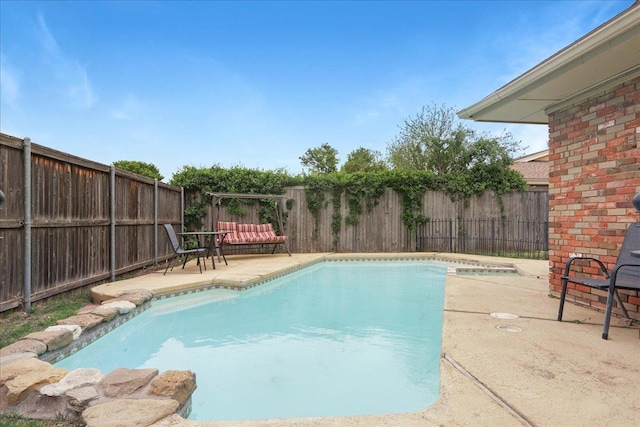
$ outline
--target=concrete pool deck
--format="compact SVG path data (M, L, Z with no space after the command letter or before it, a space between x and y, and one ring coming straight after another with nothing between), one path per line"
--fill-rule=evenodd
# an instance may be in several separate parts
M183 271L180 266L163 276L164 269L141 276L94 287L93 295L101 300L125 289L143 288L163 293L227 283L241 287L324 259L365 257L380 259L418 257L480 262L487 265L513 266L521 275L449 275L446 282L439 400L434 405L416 413L365 416L280 419L257 421L190 421L174 415L157 422L153 427L278 426L514 426L523 425L546 426L640 426L640 341L637 327L620 327L617 320L613 318L609 341L601 340L603 313L567 303L563 322L556 322L558 299L548 296L548 262L457 254L323 254L232 255L228 257L229 265L216 262L217 270L212 270L210 261L202 275L192 260ZM493 318L490 313L511 313L520 316L514 319ZM522 332L504 332L499 326L520 328Z

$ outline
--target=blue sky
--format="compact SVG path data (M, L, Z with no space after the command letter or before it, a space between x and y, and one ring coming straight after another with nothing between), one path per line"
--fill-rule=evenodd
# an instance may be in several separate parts
M459 110L473 104L628 7L633 1L274 1L225 2L221 1L0 1L0 131L20 138L29 137L36 143L105 164L120 160L141 160L158 166L166 181L183 166L239 165L266 170L283 168L293 174L302 171L299 158L308 149L327 143L338 150L341 163L357 148L364 147L384 152L406 118L415 115L426 105L445 105ZM547 126L465 123L469 127L498 134L507 129L532 153L546 148Z

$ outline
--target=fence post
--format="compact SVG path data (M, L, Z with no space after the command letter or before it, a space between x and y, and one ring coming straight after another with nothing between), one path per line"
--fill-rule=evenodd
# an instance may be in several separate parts
M491 255L495 254L495 218L491 218Z
M23 303L25 312L30 312L31 308L31 254L32 250L31 241L32 210L31 203L31 198L32 192L31 187L32 183L31 170L31 140L27 136L23 141L24 171L24 270L23 293Z
M157 267L158 261L158 203L158 199L159 195L158 188L158 180L154 178L154 260L153 265Z
M111 281L116 281L116 197L115 190L116 192L115 179L115 166L111 164L110 169L110 238L110 265Z
M453 221L450 217L449 222L449 239L450 247L449 252L452 253L453 253Z

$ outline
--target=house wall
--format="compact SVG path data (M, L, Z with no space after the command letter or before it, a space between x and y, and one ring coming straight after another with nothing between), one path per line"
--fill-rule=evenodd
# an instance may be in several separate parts
M548 112L550 137L549 220L550 291L557 296L561 289L561 276L567 260L573 253L597 257L609 268L613 268L626 230L631 222L638 221L638 216L631 202L634 195L640 192L640 77L636 77L555 112ZM569 283L568 300L604 310L606 302L606 292ZM639 318L640 297L635 291L618 291L631 317ZM596 269L584 265L583 274L596 273ZM614 313L621 312L616 308Z

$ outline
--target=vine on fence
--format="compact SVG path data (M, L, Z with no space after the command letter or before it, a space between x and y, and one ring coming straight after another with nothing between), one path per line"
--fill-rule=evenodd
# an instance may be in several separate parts
M192 166L185 166L172 177L171 184L184 187L188 201L185 211L185 224L198 229L203 226L202 221L206 215L206 206L212 202L211 192L247 194L283 194L285 187L300 184L300 179L291 176L282 170L266 171L245 168L237 166L227 169L215 165L209 168L196 168ZM252 200L226 199L222 201L229 213L239 216L246 215L241 205L260 204L259 211L260 220L266 222L272 222L275 217L275 205L266 200ZM283 222L288 217L287 212L283 212ZM286 207L291 205L286 203Z
M331 194L331 201L333 209L331 224L334 250L337 250L339 242L339 234L341 229L342 217L340 212L341 204L341 197L345 185L344 174L336 173L329 173L306 176L304 180L305 191L308 207L314 218L313 238L317 239L318 233L320 209L329 207L326 198L327 193Z
M317 239L320 214L321 209L328 209L327 193L331 195L332 212L331 223L334 249L337 251L342 223L341 207L343 193L348 209L345 225L356 226L365 211L371 211L388 187L400 194L402 205L402 221L414 236L418 226L430 219L421 213L424 194L428 190L444 191L453 200L467 200L474 195L481 195L486 189L492 189L498 197L500 208L504 211L501 196L513 190L524 190L526 184L521 174L512 170L479 163L473 166L467 173L438 176L429 171L394 170L381 172L353 173L337 172L294 177L281 170L275 171L263 171L236 167L225 169L218 166L198 169L188 165L172 177L171 183L180 186L193 195L199 193L200 199L192 196L185 211L185 222L190 226L198 228L202 226L202 220L206 215L206 207L211 201L210 192L266 194L284 194L285 187L303 184L308 208L314 218L313 238ZM275 204L262 200L259 212L261 222L275 222ZM225 200L227 211L239 216L245 215L239 200ZM294 201L288 199L284 213L285 219ZM256 202L243 200L247 204Z
M363 213L363 204L367 212L371 212L374 206L376 206L379 198L383 195L387 187L383 173L355 173L351 175L347 185L345 185L345 195L349 211L345 220L345 224L354 226L358 224Z

